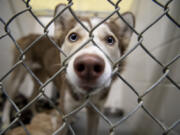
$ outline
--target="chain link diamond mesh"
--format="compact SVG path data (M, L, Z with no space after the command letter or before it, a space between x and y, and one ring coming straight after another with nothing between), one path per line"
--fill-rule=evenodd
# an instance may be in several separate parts
M70 131L73 135L77 135L76 134L71 126L71 125L66 122L68 118L73 116L73 114L77 113L83 108L90 105L109 126L109 135L115 134L115 129L118 127L128 119L134 115L140 109L150 117L163 131L162 135L167 135L172 132L174 128L180 125L180 120L176 120L172 125L168 126L156 117L147 106L143 102L144 97L153 91L155 87L156 87L165 79L166 79L176 87L178 92L179 89L180 91L180 87L174 79L169 76L170 69L169 67L174 63L180 59L180 53L175 57L168 63L164 64L155 57L146 47L143 43L144 34L153 26L159 21L163 18L166 17L175 25L180 29L180 25L169 13L170 9L169 6L173 0L169 0L164 5L156 0L152 0L152 2L162 9L163 13L154 20L145 28L140 32L139 32L128 24L124 19L119 12L120 9L118 5L122 0L118 0L116 3L110 0L106 0L114 7L114 11L111 13L92 29L90 30L79 20L75 13L72 9L73 1L69 0L67 5L62 12L61 12L50 21L47 25L43 25L43 24L33 12L32 8L29 4L30 0L21 0L26 5L25 9L15 14L7 21L0 17L0 22L4 27L3 35L1 35L0 40L6 37L7 38L11 39L20 54L19 61L12 66L11 69L0 78L0 91L6 96L8 100L16 111L15 119L10 123L6 129L1 130L0 135L2 135L16 123L18 122L24 129L27 135L30 135L29 131L27 130L25 125L20 118L21 114L34 103L43 95L49 103L63 116L63 122L62 126L57 129L59 130L54 131L53 135L55 135L62 131L62 130L66 125ZM60 108L57 107L45 93L45 88L57 75L62 74L65 70L68 63L68 59L70 59L74 54L80 50L90 42L93 42L98 48L98 44L94 40L93 31L97 28L107 20L115 14L117 14L119 18L123 21L132 29L133 33L137 35L137 43L127 52L114 63L112 63L114 69L113 74L115 75L133 91L137 98L137 106L130 112L125 116L121 118L115 123L111 122L109 118L104 115L91 101L88 97L85 102L77 108L71 112L67 114L63 114ZM162 75L152 86L145 90L143 94L140 94L126 79L121 76L116 67L120 62L136 50L137 47L141 47L147 55L161 67L162 71ZM39 79L32 71L28 65L24 62L26 58L26 53L32 48L35 43L43 37L47 37L58 50L59 52L63 54L66 58L61 68L51 77L47 81L43 83ZM68 57L56 43L48 34L48 30L49 26L53 23L56 18L62 14L65 10L69 10L78 23L89 33L89 39L85 43L81 45L81 47ZM29 74L35 79L40 86L39 88L39 92L38 96L37 96L21 109L19 108L7 93L3 82L14 70L20 66L20 65L24 67ZM22 50L22 49L16 41L12 33L10 24L19 16L26 12L29 12L33 18L37 21L44 30L44 33L29 45L26 49Z

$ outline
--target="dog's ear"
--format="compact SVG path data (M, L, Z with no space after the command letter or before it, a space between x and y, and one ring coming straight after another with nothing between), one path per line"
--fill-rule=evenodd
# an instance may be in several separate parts
M128 25L119 18L120 19L117 19L115 23L119 26L122 33L120 34L122 34L126 37L131 37L133 31L132 31L130 27L128 27ZM126 13L122 14L122 16L127 23L133 28L135 27L135 19L134 15L130 12L124 12Z
M113 31L120 42L119 43L119 49L120 47L121 54L125 54L124 53L128 47L133 31L120 17L118 17L110 19L108 24L109 24L112 31ZM121 15L126 22L133 28L135 27L135 19L134 15L131 12L127 12Z
M68 26L73 18L73 17L68 8L65 7L68 6L64 4L60 4L58 5L57 5L55 9L54 16L54 17L58 16L57 17L54 21L55 27L55 31L61 31L61 32L66 29L67 29Z
M113 21L118 28L117 28L119 32L118 32L119 34L117 35L121 37L122 39L123 37L124 42L126 45L129 44L130 39L132 35L133 31L129 26L128 28L128 26L124 21L123 22L121 18L117 17L117 18L113 20ZM135 19L134 15L130 12L126 12L122 14L122 16L127 23L133 28L135 27Z

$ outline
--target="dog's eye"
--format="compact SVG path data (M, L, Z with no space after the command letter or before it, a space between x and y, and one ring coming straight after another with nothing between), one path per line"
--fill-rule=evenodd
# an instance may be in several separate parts
M76 33L71 33L68 38L70 38L68 39L72 42L74 42L78 40L78 34Z
M115 41L114 37L112 36L107 36L106 39L105 39L108 44L113 45Z

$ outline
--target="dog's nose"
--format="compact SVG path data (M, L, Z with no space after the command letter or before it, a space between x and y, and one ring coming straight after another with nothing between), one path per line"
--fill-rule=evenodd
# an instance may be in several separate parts
M78 77L83 81L87 81L91 82L95 81L101 76L104 71L105 63L103 59L99 56L94 54L86 54L79 56L75 59L74 64L74 69Z

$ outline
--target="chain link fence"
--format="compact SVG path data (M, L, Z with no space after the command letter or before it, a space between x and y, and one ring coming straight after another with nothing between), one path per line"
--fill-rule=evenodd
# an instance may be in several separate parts
M0 40L6 37L7 38L11 39L17 49L21 55L18 62L12 66L12 68L0 78L0 90L6 97L16 111L15 119L9 124L7 128L0 131L0 135L2 135L16 123L19 123L24 129L27 135L30 135L30 133L21 119L21 114L33 104L38 101L41 96L44 96L49 103L63 116L63 124L52 134L55 135L62 131L63 128L67 126L70 131L73 135L77 135L76 134L70 124L67 123L68 118L72 116L78 112L82 109L87 106L91 106L99 115L109 126L109 135L115 134L115 129L118 127L128 119L134 115L140 109L150 117L163 131L162 135L167 135L171 133L175 135L178 134L174 132L173 129L180 125L180 120L176 120L172 125L168 126L160 120L153 114L149 108L144 105L143 99L157 87L165 78L177 88L177 91L180 90L180 86L174 79L169 76L170 69L169 67L174 63L180 59L180 54L179 54L166 64L164 64L155 57L146 47L143 43L143 35L153 26L160 20L166 16L179 30L180 25L169 13L169 6L173 0L170 0L163 4L155 0L152 0L152 2L162 9L163 13L149 24L143 31L139 32L128 24L124 19L119 12L120 8L118 6L121 0L114 2L110 0L106 0L114 7L114 11L111 13L92 29L90 30L80 21L71 7L73 5L73 1L69 0L67 5L62 12L61 12L50 21L47 25L43 25L43 24L33 12L30 4L30 0L21 0L26 5L25 9L15 14L7 21L0 17L0 22L4 27L4 34L0 36ZM125 116L121 118L115 123L111 122L109 118L104 115L91 101L92 100L88 99L81 105L77 108L71 112L67 114L63 114L61 109L55 104L51 100L45 93L45 87L58 75L62 74L66 70L67 62L75 53L83 48L87 43L92 42L97 46L99 45L94 42L93 31L97 28L107 20L115 14L117 14L122 21L123 21L132 29L133 33L137 35L137 43L127 52L114 63L113 64L114 69L113 74L116 76L131 89L137 98L137 106L130 112ZM162 70L162 75L151 87L146 90L141 94L124 78L120 74L117 69L117 65L123 60L136 50L137 47L141 47L157 64L161 66ZM66 57L65 61L63 62L63 66L51 77L44 83L40 81L38 77L34 74L28 65L24 62L26 58L26 53L32 48L35 43L43 37L47 37L58 50L61 53ZM53 23L56 18L62 14L65 10L69 10L78 23L87 31L89 32L89 39L76 51L70 56L66 56L66 55L56 43L48 34L48 30L49 26ZM20 66L21 64L26 70L37 82L40 86L38 91L40 92L37 96L21 109L18 107L8 94L3 81L17 68ZM23 50L16 41L13 34L12 34L10 25L17 17L21 15L26 12L29 12L32 16L40 25L44 29L44 33L34 41L25 49Z

